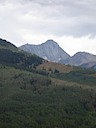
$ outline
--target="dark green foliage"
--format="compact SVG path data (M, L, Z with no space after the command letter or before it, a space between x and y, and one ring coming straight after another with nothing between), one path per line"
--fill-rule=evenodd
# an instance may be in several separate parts
M17 67L15 68L27 69L32 65L37 66L37 65L42 63L42 59L39 57L35 55L30 55L26 53L20 52L14 52L10 50L6 49L0 49L0 64L2 64Z
M16 46L9 42L3 39L0 39L0 48L8 49L13 50L18 50Z
M91 85L95 86L96 81L96 77L91 76L91 74L94 74L96 72L87 70L86 69L84 70L81 69L81 71L76 70L78 71L72 71L68 73L57 73L54 75L51 76L64 80L66 80L72 82L74 82L87 85Z
M12 66L16 68L27 70L33 71L35 70L37 65L41 64L43 59L35 55L32 55L27 53L23 51L18 50L18 48L9 42L5 41L7 40L0 39L0 64L6 65L8 66Z
M0 66L0 86L0 98L0 128L95 128L96 126L96 105L95 107L96 101L96 89L94 88L80 88L80 86L68 86L68 83L63 85L58 86L54 86L51 79L50 78L35 74L26 71L22 71L12 68L4 66Z
M54 73L58 73L60 72L56 69L55 68Z

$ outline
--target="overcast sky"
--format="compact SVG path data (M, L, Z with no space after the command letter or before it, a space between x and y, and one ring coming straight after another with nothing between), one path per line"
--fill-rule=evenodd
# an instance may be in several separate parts
M49 39L52 39L56 41L65 51L71 55L75 54L78 51L84 51L96 54L96 0L0 0L0 38L6 39L6 40L10 41L17 46L18 46L22 45L26 43L35 44L39 44L44 42Z

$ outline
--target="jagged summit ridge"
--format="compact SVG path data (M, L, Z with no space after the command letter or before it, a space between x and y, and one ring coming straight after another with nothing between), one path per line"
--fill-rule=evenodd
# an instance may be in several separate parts
M53 40L47 40L47 41L39 45L31 45L27 44L20 47L20 49L21 49L30 53L35 54L45 59L49 60L53 62L56 62L68 65L77 66L82 66L83 68L83 65L87 67L89 66L89 64L89 63L94 62L96 63L96 55L91 54L87 52L78 52L74 55L71 58L58 44L58 43ZM87 64L88 66L86 66Z
M76 54L69 58L65 60L61 60L61 63L63 63L67 65L81 66L81 65L92 62L96 62L96 55L91 54L86 52L77 52Z
M58 45L58 43L51 39L49 40L45 41L47 42L42 43L42 45Z
M63 59L66 59L70 57L58 44L58 43L53 40L47 40L47 41L39 45L34 45L26 44L20 47L20 49L21 49L27 52L38 55L39 56L50 61L57 62L58 62Z

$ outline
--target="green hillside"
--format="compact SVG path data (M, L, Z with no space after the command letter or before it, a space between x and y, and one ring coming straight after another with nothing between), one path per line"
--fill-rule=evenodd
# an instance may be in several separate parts
M3 39L0 39L0 49L3 49L1 48L5 49L9 49L14 51L15 49L15 52L18 48L16 46L9 42Z
M69 82L74 82L85 85L85 86L89 85L92 86L96 86L96 71L83 69L77 68L77 70L73 69L74 70L67 73L55 73L51 74L51 77L56 78L62 80L71 81Z
M8 66L12 66L16 68L22 69L26 69L28 70L30 66L33 67L37 66L37 65L41 64L43 59L35 55L31 55L25 52L18 50L18 48L12 44L6 41L7 40L2 40L1 38L0 43L0 64L6 65Z
M0 43L0 128L95 128L96 126L96 72L94 71L73 67L60 65L58 64L44 61L43 59L35 55L31 55L22 51L20 51L13 45L5 41L5 44ZM17 49L13 50L13 48L14 47Z
M61 128L91 128L95 128L96 124L96 87L87 86L81 85L71 82L61 81L63 82L58 82L54 79L25 71L23 71L5 66L0 66L0 128L26 128L24 127L31 128L56 128L54 127Z

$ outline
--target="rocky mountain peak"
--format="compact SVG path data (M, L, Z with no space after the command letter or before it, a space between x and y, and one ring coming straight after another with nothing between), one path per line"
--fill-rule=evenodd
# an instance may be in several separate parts
M51 40L48 40L40 45L45 45L53 47L60 46L56 43L58 42L54 42L56 41L49 39Z
M53 40L47 40L47 41L43 43L40 45L29 45L29 44L21 46L20 49L21 49L27 52L38 55L39 56L53 62L58 62L63 59L66 59L70 57L58 44L58 43Z
M49 44L53 44L57 45L57 41L56 43L55 41L50 39L51 40L48 40L44 43Z
M76 66L80 66L87 63L92 62L96 62L96 55L91 54L86 52L78 52L70 58L66 59L67 60L62 60L61 63L72 65Z

